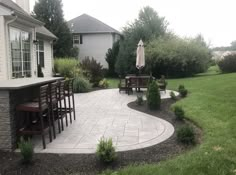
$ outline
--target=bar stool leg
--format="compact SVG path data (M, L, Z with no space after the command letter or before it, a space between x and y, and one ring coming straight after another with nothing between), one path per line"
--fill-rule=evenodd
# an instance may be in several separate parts
M54 113L53 108L54 110L54 106L52 103L50 107L52 108L50 110L51 114L52 118L51 116L51 120L53 131L53 135L54 139L56 139L56 135L55 126L55 120Z
M66 126L68 126L68 122L67 113L66 101L66 97L64 98L64 102L65 114L66 122Z
M52 136L51 123L50 109L50 107L47 111L47 116L49 131L49 139L51 143L52 141Z
M72 93L72 97L73 107L74 116L74 120L76 120L75 107L74 94L75 93Z
M58 127L59 133L61 133L61 128L59 116L59 112L58 103L56 103L56 113L57 117Z
M60 99L59 104L60 112L61 126L63 128L61 128L63 132L64 128L63 120L62 109L62 103Z
M72 113L71 101L70 94L68 97L69 107L69 111L70 119L70 123L72 123L72 117L71 113Z
M42 116L42 112L40 112L39 115L41 126L41 131L42 129L41 133L43 146L43 149L46 149L45 136L44 129L44 125Z

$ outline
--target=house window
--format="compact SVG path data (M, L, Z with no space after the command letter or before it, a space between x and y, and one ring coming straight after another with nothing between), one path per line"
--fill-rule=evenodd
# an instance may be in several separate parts
M37 46L36 54L37 56L37 61L38 65L42 66L40 67L45 67L44 56L44 42L41 40L39 40Z
M79 44L80 42L80 36L78 35L74 35L73 38L73 44Z
M82 35L74 35L73 38L73 44L83 44L83 39Z
M18 78L27 77L31 77L31 63L30 44L30 35L28 32L22 31L18 29L14 28L10 28L10 44L11 48L12 64L12 78Z

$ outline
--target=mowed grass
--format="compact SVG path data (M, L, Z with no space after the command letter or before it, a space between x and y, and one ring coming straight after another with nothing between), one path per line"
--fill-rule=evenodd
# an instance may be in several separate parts
M168 80L168 89L176 90L179 84L184 84L189 91L188 97L176 103L182 106L186 112L186 116L200 127L202 128L203 134L202 143L191 150L181 155L159 163L139 166L133 166L127 167L116 172L117 174L126 175L170 175L236 175L236 73L214 75L212 73L208 75L191 78Z

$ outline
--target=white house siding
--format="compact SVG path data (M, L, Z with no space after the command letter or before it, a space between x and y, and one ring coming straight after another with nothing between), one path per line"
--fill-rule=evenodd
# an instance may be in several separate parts
M80 59L84 59L86 56L93 57L99 62L103 65L103 68L107 68L108 67L107 63L105 59L105 55L106 55L108 49L112 47L113 42L113 38L112 34L108 33L104 34L83 34L83 43L78 45L79 47L79 57Z
M52 75L53 62L52 49L51 42L46 40L44 40L44 60L45 66L46 67L42 68L43 74L44 72L44 77L51 77Z
M4 80L7 79L6 72L7 68L6 70L6 54L5 39L5 34L4 21L4 17L2 16L0 16L0 80Z

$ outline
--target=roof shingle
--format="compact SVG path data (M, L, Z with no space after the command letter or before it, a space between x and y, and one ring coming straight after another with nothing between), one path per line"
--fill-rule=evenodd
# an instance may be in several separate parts
M114 33L121 34L120 32L104 23L95 18L90 16L86 14L84 14L82 15L77 17L69 21L68 20L68 25L71 30L72 33Z

